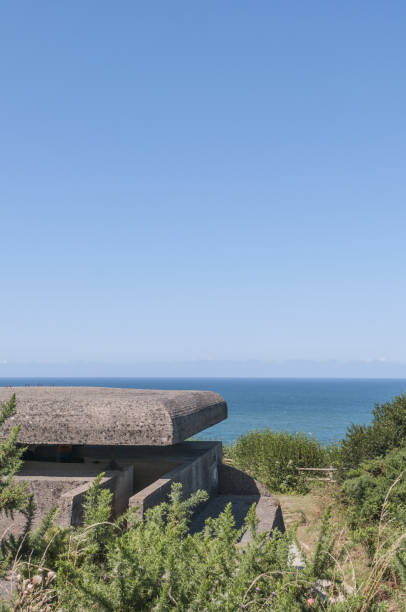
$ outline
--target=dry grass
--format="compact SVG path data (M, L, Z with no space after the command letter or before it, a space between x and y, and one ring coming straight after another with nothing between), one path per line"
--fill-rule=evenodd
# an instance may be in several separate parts
M349 554L341 563L343 574L348 587L354 588L354 573L360 581L366 578L370 570L368 556L366 551L361 544L355 544L351 539L345 523L345 512L339 503L336 495L338 486L328 483L314 485L313 489L305 495L288 495L276 494L281 506L286 528L297 526L297 539L303 550L308 556L314 552L320 530L322 516L327 507L331 507L333 522L339 535L337 547L345 547Z
M360 608L358 612L367 612L370 601L378 591L386 592L383 578L395 551L406 538L406 533L400 536L385 550L378 540L377 554L371 563L366 550L362 545L354 543L345 522L345 510L340 503L337 494L338 490L335 484L315 484L313 489L307 495L289 495L277 494L277 498L281 506L286 527L296 527L298 541L303 551L308 555L314 552L321 524L322 515L327 507L331 507L333 521L338 535L337 548L337 556L340 550L344 550L345 554L339 564L340 573L344 579L344 586L349 591L361 591L366 598L365 604ZM386 540L385 531L389 525L385 520L387 503L392 489L397 484L396 480L389 490L383 506L380 524L380 540ZM394 600L387 594L384 598L391 612L400 612L405 609L404 604Z

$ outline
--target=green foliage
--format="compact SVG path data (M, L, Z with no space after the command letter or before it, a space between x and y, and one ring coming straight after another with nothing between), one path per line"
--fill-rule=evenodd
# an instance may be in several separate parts
M21 467L24 448L18 447L16 441L20 427L16 424L7 436L0 440L0 511L13 520L15 512L21 512L25 517L25 527L22 533L18 536L11 534L2 536L0 546L0 574L4 574L14 554L22 545L27 538L30 529L35 508L32 496L28 493L24 484L16 482L14 478ZM16 398L14 393L8 402L2 404L0 408L0 427L16 413Z
M334 566L332 554L335 541L333 528L330 523L331 515L331 509L329 506L323 514L320 533L313 557L312 562L312 568L311 570L314 575L320 575L324 568L326 569Z
M316 439L302 433L294 434L287 432L275 432L268 429L263 431L254 431L240 437L235 444L226 448L226 454L237 467L247 472L265 484L272 491L304 493L307 489L305 477L298 472L297 467L326 467L331 464L339 467L341 478L345 480L347 471L358 467L363 461L383 456L392 449L406 445L406 394L396 397L393 401L375 405L372 422L370 426L351 425L348 429L345 439L336 445L324 446Z
M382 508L390 488L391 490L385 506L386 519L398 526L406 525L406 447L402 449L394 449L385 456L376 458L363 463L356 469L349 471L342 487L346 502L349 507L349 514L351 525L355 528L361 525L366 525L372 522L378 522L381 517ZM397 484L392 487L393 483L399 478Z
M84 527L74 530L65 530L66 539L61 541L57 557L50 557L47 549L42 563L57 570L56 591L48 600L48 610L110 610L216 612L234 612L245 608L252 611L271 610L278 612L308 610L310 597L313 610L361 610L360 604L362 597L355 595L346 603L325 603L316 585L318 579L333 579L334 567L331 554L334 539L327 514L323 523L315 555L300 573L292 566L290 548L294 538L294 533L282 534L276 531L270 536L257 533L255 507L251 509L242 528L236 529L230 503L218 518L208 520L202 532L190 536L188 529L191 514L198 504L207 499L206 493L199 491L186 500L182 499L181 484L173 485L170 501L148 511L144 520L138 519L135 511L128 512L124 520L114 523L108 521L107 497L101 488L99 479L87 496ZM251 533L251 542L243 548L238 544L242 534L248 529ZM43 603L44 597L40 589L34 590L30 602L34 610L34 596ZM102 521L106 528L103 532L97 531ZM97 544L97 562L94 556L94 544Z
M0 441L0 510L12 517L14 512L18 510L24 510L27 504L28 496L23 485L15 483L14 477L22 465L22 456L25 449L17 447L16 442L20 426L16 425L11 430L8 436L4 439ZM14 393L8 403L2 404L0 410L0 426L4 424L7 420L15 414L16 408L16 399Z
M84 504L84 528L78 534L79 539L83 539L86 545L81 548L81 551L89 562L97 562L102 556L105 549L105 543L108 539L112 531L112 524L109 520L111 516L111 504L113 495L110 490L102 487L102 480L105 474L101 472L95 479L92 485L87 492ZM82 532L86 534L86 538L82 538Z
M397 550L393 558L392 563L392 568L395 575L402 589L406 594L406 546L402 546L399 550Z
M362 462L379 456L383 456L389 451L397 447L401 447L406 445L406 393L395 398L392 402L388 402L381 404L376 404L373 413L373 419L370 426L352 425L349 428L345 438L341 444L340 462L344 469L356 468Z
M375 584L379 584L384 577L397 584L406 586L406 535L405 531L406 523L406 394L396 397L393 401L375 405L372 422L370 426L351 425L341 445L337 463L342 481L341 494L347 509L348 523L354 539L362 543L369 554L376 575Z
M208 498L201 490L183 500L181 485L174 485L168 502L149 510L142 521L133 509L116 521L111 520L111 492L103 487L102 473L85 496L83 527L63 529L54 525L56 511L51 512L36 531L31 531L34 503L22 487L15 485L13 478L21 464L22 450L15 445L19 427L13 428L8 438L0 443L0 509L10 514L17 509L27 517L25 532L2 546L9 562L11 552L18 550L20 580L14 610L71 611L75 610L224 612L272 610L278 612L312 610L338 612L370 612L387 609L385 602L380 602L382 580L389 577L397 585L406 586L406 556L404 527L406 523L406 396L375 408L371 427L352 426L341 446L324 447L318 441L303 434L256 431L242 437L225 451L236 466L262 481L271 489L285 492L306 490L306 481L296 467L325 467L333 463L343 467L342 495L348 509L349 522L355 533L368 544L371 554L371 571L363 583L338 601L337 594L344 593L339 573L344 549L338 550L329 510L324 514L317 545L300 572L293 567L291 547L296 534L275 532L270 536L257 533L255 507L251 508L241 529L236 528L230 504L216 519L208 519L202 532L190 535L189 526L194 509ZM15 396L0 409L0 426L15 412ZM239 541L246 530L251 534L251 542L242 548ZM320 581L329 581L329 592L321 593ZM9 609L4 602L0 609Z
M251 475L265 484L270 491L293 492L306 492L307 488L305 476L298 471L296 467L326 467L331 461L331 450L320 443L317 439L309 437L302 433L277 432L268 429L261 431L257 430L241 436L234 445L230 446L226 449L226 454L233 462L235 466Z
M358 468L347 473L347 477L342 486L342 495L347 508L348 523L352 531L354 539L362 543L369 554L373 565L378 568L377 573L381 581L383 577L406 588L406 448L390 450L384 457L380 457L361 463Z

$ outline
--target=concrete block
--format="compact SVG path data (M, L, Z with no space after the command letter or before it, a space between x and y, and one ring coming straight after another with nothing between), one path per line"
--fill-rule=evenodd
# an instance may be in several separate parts
M16 478L16 482L25 482L28 490L33 494L35 503L37 508L34 519L33 528L38 527L42 520L52 508L57 507L60 511L56 522L61 526L80 525L83 517L83 507L84 495L98 474L104 471L100 466L89 464L68 464L49 462L26 462ZM133 491L133 466L130 465L119 471L106 471L101 483L101 487L107 487L113 493L112 508L112 513L114 517L118 516L128 508L128 501ZM17 512L13 518L0 515L0 535L4 532L21 533L25 523L25 517Z
M176 444L219 422L227 417L227 407L223 398L216 393L208 391L146 390L141 389L89 387L22 387L10 388L0 387L0 402L6 402L15 391L17 408L16 415L10 418L2 429L1 434L3 438L15 424L21 424L18 440L21 444L40 445L64 444L69 445L148 445L159 446Z
M189 447L189 456L184 457L184 462L154 482L131 497L129 501L129 507L137 507L139 513L142 517L146 510L162 502L167 500L173 483L178 482L182 483L183 496L186 498L199 489L206 490L209 495L217 494L218 485L218 466L221 462L222 456L222 446L220 442L190 442ZM182 446L183 452L187 452L187 443Z

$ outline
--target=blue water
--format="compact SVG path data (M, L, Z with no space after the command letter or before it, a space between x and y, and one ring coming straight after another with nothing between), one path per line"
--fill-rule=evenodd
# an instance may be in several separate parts
M269 427L275 430L302 431L318 438L324 443L337 441L344 436L347 428L352 423L368 424L371 419L371 412L375 402L381 403L392 399L397 395L406 391L406 379L286 379L182 378L4 378L0 380L0 386L47 385L88 386L98 386L165 389L191 389L214 390L224 397L228 404L229 416L227 420L205 431L201 436L207 439L220 439L226 443L234 441L242 434L256 428L261 429Z

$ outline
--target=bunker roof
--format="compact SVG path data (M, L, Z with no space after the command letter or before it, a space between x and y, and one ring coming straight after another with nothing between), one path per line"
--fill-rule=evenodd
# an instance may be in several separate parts
M5 423L1 431L1 436L5 436L15 424L20 424L21 428L18 437L18 443L34 445L64 444L81 445L149 445L158 446L175 444L227 418L227 406L222 396L210 391L157 390L97 387L0 387L0 402L8 401L12 393L16 394L17 413Z

